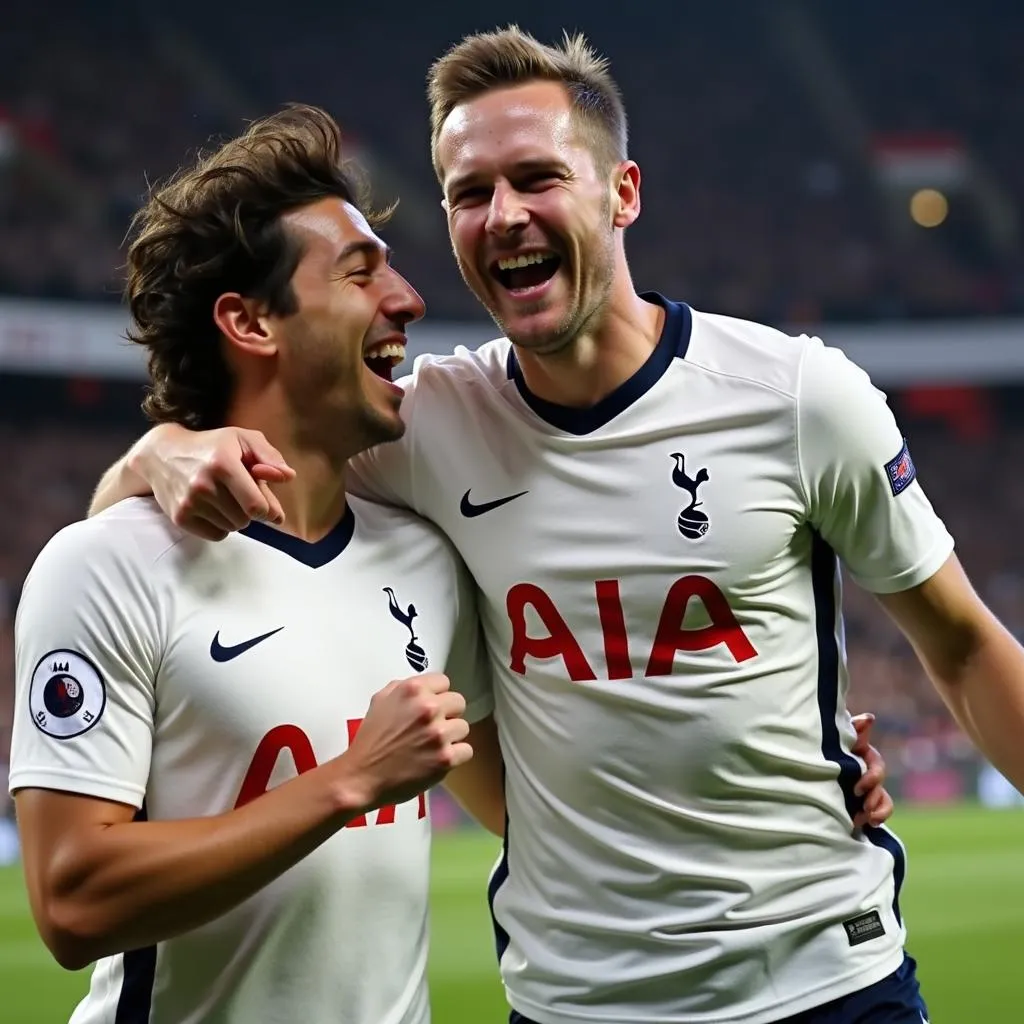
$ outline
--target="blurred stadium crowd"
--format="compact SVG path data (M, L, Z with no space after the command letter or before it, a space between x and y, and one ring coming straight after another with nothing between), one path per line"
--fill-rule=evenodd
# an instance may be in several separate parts
M643 169L646 212L630 237L635 282L706 309L783 324L1024 314L1024 260L1015 211L1024 207L1024 5L996 0L843 4L727 0L716 5L636 1L628 18L592 7L569 21L555 4L522 0L513 15L540 36L579 26L610 57L630 110L633 154ZM0 40L0 295L113 302L120 298L121 241L148 181L165 177L190 151L291 99L322 104L335 113L350 134L352 150L373 174L378 202L402 199L387 235L398 265L424 295L434 320L480 319L447 253L438 191L429 162L424 83L428 62L464 32L493 25L466 0L449 0L442 19L428 4L327 8L311 0L206 3L179 0L173 17L121 0L84 5L69 0L6 9ZM1024 464L1024 421L1007 414L1024 406L1019 393L969 430L902 412L920 475L959 542L960 555L989 603L1018 634L1024 633L1024 545L1008 543L1024 520L1024 481L1011 467ZM0 773L9 737L13 661L12 619L24 573L52 532L82 515L99 472L138 434L140 423L94 426L35 418L30 427L8 408L0 423L6 480L0 515ZM899 636L865 594L850 586L846 597L854 708L878 713L880 744L897 780L924 765L970 764L973 756ZM911 215L907 196L926 178L941 183L940 212Z
M632 231L632 261L637 281L708 308L778 322L1018 312L1024 310L1024 259L1012 213L1024 196L1024 6L1005 0L839 4L746 4L732 0L687 11L687 4L638 0L631 20L593 7L568 22L558 5L523 1L514 13L540 35L578 24L611 57L631 115L633 151L643 170L647 214ZM321 103L337 115L380 185L380 200L402 199L389 234L400 267L426 296L431 316L454 320L480 316L443 251L443 221L429 160L424 84L427 65L464 30L493 24L466 0L448 3L443 20L427 5L400 4L397 12L322 6L312 1L205 4L181 0L172 19L120 0L84 5L68 0L44 0L45 19L35 5L13 5L0 41L0 293L116 300L120 241L148 179L159 179L212 137L291 100ZM893 197L886 185L924 161L940 172L956 197L942 226L914 229L903 196Z

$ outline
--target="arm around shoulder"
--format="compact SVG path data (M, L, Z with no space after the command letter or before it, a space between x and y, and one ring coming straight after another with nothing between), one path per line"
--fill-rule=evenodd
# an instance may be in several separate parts
M143 477L131 468L132 448L109 467L102 475L93 493L87 513L90 518L119 502L131 497L140 497L152 494L152 489Z
M101 478L88 512L91 516L128 497L151 495L176 525L206 540L221 540L232 532L246 527L253 519L278 523L284 522L283 510L270 485L286 482L294 478L294 472L261 432L232 426L197 432L175 423L163 423L146 432Z

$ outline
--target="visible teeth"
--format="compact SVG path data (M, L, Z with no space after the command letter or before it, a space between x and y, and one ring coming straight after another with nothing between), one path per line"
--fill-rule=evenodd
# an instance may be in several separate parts
M546 260L554 258L553 253L546 253L535 252L527 254L522 254L515 256L499 259L498 264L499 269L504 271L528 266L532 264L540 263Z
M367 351L364 358L369 359L380 359L389 358L401 360L405 358L405 346L399 343L389 343L375 346Z

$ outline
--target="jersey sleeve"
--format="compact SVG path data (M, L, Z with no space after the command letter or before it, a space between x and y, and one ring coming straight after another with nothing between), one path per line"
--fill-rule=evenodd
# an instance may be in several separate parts
M836 348L827 347L816 339L808 342L803 358L797 398L797 454L809 522L840 557L856 581L867 590L881 594L903 591L924 582L942 566L953 550L953 540L921 487L908 445L882 392L873 386L867 374Z
M457 580L456 595L457 604L455 630L445 670L453 689L465 697L467 707L464 718L471 723L478 721L493 713L494 707L491 670L484 643L478 609L475 583L461 558L453 553L456 563Z
M62 530L41 552L26 579L15 625L15 703L10 764L9 789L38 788L66 791L141 807L145 794L150 766L155 705L155 680L162 645L151 581L152 569L138 554L131 539L94 519Z
M349 460L346 470L346 487L352 493L367 500L399 508L415 509L413 492L414 458L413 446L416 438L415 417L415 385L413 376L407 376L396 382L405 392L401 408L401 415L406 427L403 437L396 441L378 445L359 453Z

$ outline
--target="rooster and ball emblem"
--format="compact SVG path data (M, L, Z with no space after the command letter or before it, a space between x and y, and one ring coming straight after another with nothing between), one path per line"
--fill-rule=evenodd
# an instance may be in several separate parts
M410 603L404 612L399 604L392 588L386 586L383 591L388 595L390 612L393 618L404 625L409 631L410 638L405 648L405 654L408 664L418 673L424 672L428 668L429 662L426 652L418 643L412 624L417 615L416 607Z
M678 531L685 537L693 541L702 537L709 531L710 521L708 515L700 509L701 502L697 498L698 489L709 480L709 474L706 468L700 468L694 477L690 477L685 471L685 456L678 452L671 455L676 464L672 477L674 483L690 495L690 504L679 513L677 520Z

